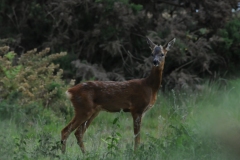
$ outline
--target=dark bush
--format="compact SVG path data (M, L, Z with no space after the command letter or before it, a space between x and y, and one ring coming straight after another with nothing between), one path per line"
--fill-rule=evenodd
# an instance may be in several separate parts
M76 0L71 0L67 1L61 0L35 0L33 1L3 0L0 5L0 21L2 25L0 27L0 33L3 38L7 38L7 42L19 55L26 50L38 47L41 48L50 47L55 52L59 52L65 50L73 55L64 62L61 62L65 68L65 77L69 79L76 78L78 82L83 79L91 79L103 80L107 79L114 80L120 80L129 79L146 76L151 68L151 62L149 58L150 53L144 37L147 36L156 43L163 44L173 37L177 37L177 42L173 49L168 55L164 75L164 86L171 88L188 88L194 86L202 77L213 77L217 75L221 76L227 71L232 71L236 69L238 54L238 38L234 37L230 33L239 33L238 28L239 19L235 18L239 13L231 11L237 8L237 0L190 1L186 0L155 1L137 0L84 0L80 1ZM69 65L71 60L74 61L73 69L64 63L68 62ZM82 75L82 72L88 72L87 76ZM222 37L224 41L220 42L218 37ZM215 48L220 43L224 50L221 47Z

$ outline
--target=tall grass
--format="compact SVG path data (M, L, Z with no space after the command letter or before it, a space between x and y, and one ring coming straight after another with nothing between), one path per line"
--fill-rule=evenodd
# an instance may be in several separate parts
M160 159L187 159L191 160L200 159L236 159L240 158L240 106L240 80L231 80L223 84L220 82L209 83L204 84L201 91L181 92L172 90L167 93L159 93L157 102L153 108L144 115L141 131L141 145L135 153L133 150L133 123L130 113L114 113L114 114L103 112L93 121L86 133L84 138L87 151L85 155L82 154L73 133L69 138L67 142L67 152L63 156L60 151L60 131L69 121L71 116L58 116L52 111L45 109L40 112L36 115L27 115L25 110L17 110L16 104L2 101L0 104L0 132L0 139L1 143L0 154L0 159L67 159L71 160L80 159ZM111 138L116 138L112 148L110 144ZM28 108L43 108L36 105Z

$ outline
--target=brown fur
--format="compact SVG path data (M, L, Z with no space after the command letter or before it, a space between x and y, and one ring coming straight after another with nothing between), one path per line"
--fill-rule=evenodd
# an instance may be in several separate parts
M140 142L140 129L142 117L143 113L153 106L157 98L157 94L159 89L161 85L162 78L162 74L164 66L165 57L160 60L160 65L153 67L150 74L147 78L139 79L135 79L127 81L120 82L108 81L91 81L82 83L77 85L72 88L68 89L67 94L71 101L74 107L75 111L75 115L71 122L62 130L62 152L65 152L66 145L66 141L69 135L72 131L76 130L75 135L77 139L79 145L83 153L85 152L83 141L83 137L84 133L92 121L98 114L100 111L104 110L110 112L118 112L122 110L126 112L131 112L133 119L134 130L135 138L135 144L134 148L136 149ZM166 55L167 50L161 51Z

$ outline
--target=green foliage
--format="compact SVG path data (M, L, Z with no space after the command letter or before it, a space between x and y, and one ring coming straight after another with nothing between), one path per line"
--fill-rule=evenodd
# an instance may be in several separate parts
M0 65L0 69L3 73L8 79L14 79L15 77L20 71L22 67L21 65L18 65L10 68L6 66L3 66L6 64L4 63ZM8 64L12 61L15 56L15 53L11 52L7 52L9 53L5 54L3 59L0 60L4 60L8 61Z
M61 84L57 83L55 81L53 82L49 83L51 84L46 85L46 88L50 94L52 92L55 90L56 90L55 95L56 98L59 99L63 96L60 95L62 95L62 91L63 91L61 88Z
M225 41L229 41L231 40L233 42L238 42L240 41L239 30L240 24L240 20L237 18L234 19L228 22L225 26L225 28L221 29L220 32L220 37L221 35L224 40Z
M48 133L44 133L43 131L43 134L39 136L39 140L38 141L37 146L34 151L33 154L37 159L40 156L44 155L44 156L52 158L60 158L60 154L59 156L58 151L59 150L61 145L59 141L53 140L54 139L52 135Z
M92 70L104 74L93 74L94 78L98 80L119 80L130 79L147 75L152 65L149 48L144 37L147 36L155 43L164 45L167 41L175 37L177 42L168 55L164 71L166 76L163 80L164 85L169 88L186 88L195 87L201 77L212 76L215 72L222 76L227 71L238 70L239 52L239 24L238 19L233 17L239 17L238 12L232 13L231 9L236 9L238 0L224 0L220 4L218 0L206 1L196 1L182 0L178 3L174 1L172 2L163 1L155 3L151 2L137 0L133 1L127 0L70 0L66 1L60 0L47 0L43 1L33 0L27 4L25 1L13 0L2 0L0 4L0 10L1 14L0 21L2 33L1 36L7 39L0 40L0 45L4 42L16 51L19 56L23 51L38 48L50 47L55 53L64 50L68 51L74 58L60 60L60 65L65 71L64 78L70 79L74 77L79 82L86 77L79 76L83 72L89 72L89 68L101 68ZM71 67L71 61L75 60L88 61L84 68L77 66ZM12 73L5 73L12 77L17 71L10 70Z
M84 138L86 146L87 152L84 156L80 150L73 135L69 137L69 148L64 156L60 150L60 130L63 126L64 117L55 117L52 110L42 110L40 115L30 119L27 115L16 116L20 112L14 112L4 119L0 115L0 139L2 146L0 151L1 159L67 159L71 160L76 159L115 159L119 160L132 159L170 159L203 160L208 159L212 160L239 159L239 133L240 111L239 106L240 84L239 79L228 81L223 85L221 81L212 83L206 81L201 91L192 93L187 93L172 91L167 94L159 94L155 107L148 111L144 117L141 132L141 144L139 149L135 153L133 150L133 142L134 140L131 115L124 113L115 114L105 113L100 114L89 128ZM12 103L15 108L17 104ZM4 105L1 101L0 105ZM34 108L42 108L36 106Z
M64 52L56 54L47 55L50 50L46 49L38 53L37 50L33 50L21 55L18 59L15 53L6 51L6 47L1 47L0 49L4 56L0 56L0 99L6 99L12 96L10 95L15 95L19 104L26 105L33 103L42 103L46 107L50 106L54 108L56 103L56 99L61 99L63 91L66 90L67 86L62 79L63 70L59 68L59 64L53 64L52 61L57 59L66 55ZM64 100L62 102L64 105Z
M0 106L0 115L2 120L7 119L10 117L12 117L14 114L16 117L15 113L18 112L17 105L13 103L11 103L8 101L1 101ZM11 99L13 102L13 99L12 98L8 98Z
M13 153L12 158L17 160L26 159L32 159L36 158L39 159L40 157L43 158L49 158L51 159L56 158L60 158L60 156L58 153L58 149L60 149L60 145L61 146L59 142L53 141L53 137L49 134L47 133L43 133L43 135L38 135L38 139L39 138L34 147L30 152L29 150L27 142L27 141L30 137L25 134L29 131L25 131L25 133L20 133L19 137L14 137L14 143L15 147L13 149Z
M142 10L143 8L144 7L140 4L138 4L130 3L130 5L133 11L136 13Z
M115 158L120 154L120 150L118 144L120 140L121 136L120 132L118 130L120 127L120 122L119 122L121 117L120 117L123 113L123 111L120 111L119 116L114 119L112 123L112 127L113 129L111 135L106 138L105 140L103 139L102 139L107 145L108 153L107 151L106 157L110 156L110 158Z
M7 60L11 60L9 61L13 60L14 56L15 58L15 53L11 52L9 52L5 55L3 55L7 58L9 59Z
M228 69L230 72L234 72L238 71L240 66L239 67L240 53L240 34L239 30L240 26L240 22L239 18L235 18L227 23L224 28L219 31L219 35L222 39L222 43L221 41L218 45L218 48L215 50L219 51L224 58L227 63L228 67Z
M13 154L14 152L13 159L19 160L22 159L28 159L28 156L26 154L27 150L26 152L26 147L25 147L27 143L26 141L26 137L25 136L27 135L21 134L20 137L16 137L14 138L15 148L13 148Z

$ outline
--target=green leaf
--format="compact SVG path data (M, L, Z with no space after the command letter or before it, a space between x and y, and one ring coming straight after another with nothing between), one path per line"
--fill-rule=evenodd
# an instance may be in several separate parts
M119 140L120 139L115 138L112 139L112 140L114 144L114 140L117 144Z
M102 141L108 144L108 142L106 140L102 139L101 138Z
M113 124L117 124L116 123L119 119L119 117L117 117L113 120Z
M120 137L121 137L121 134L117 132L116 135Z
M202 28L199 30L201 34L205 34L207 31L207 29L206 28Z
M4 55L4 56L10 60L11 60L15 57L15 53L11 52L8 52L8 53Z
M112 137L110 136L105 139L108 140L112 139Z

